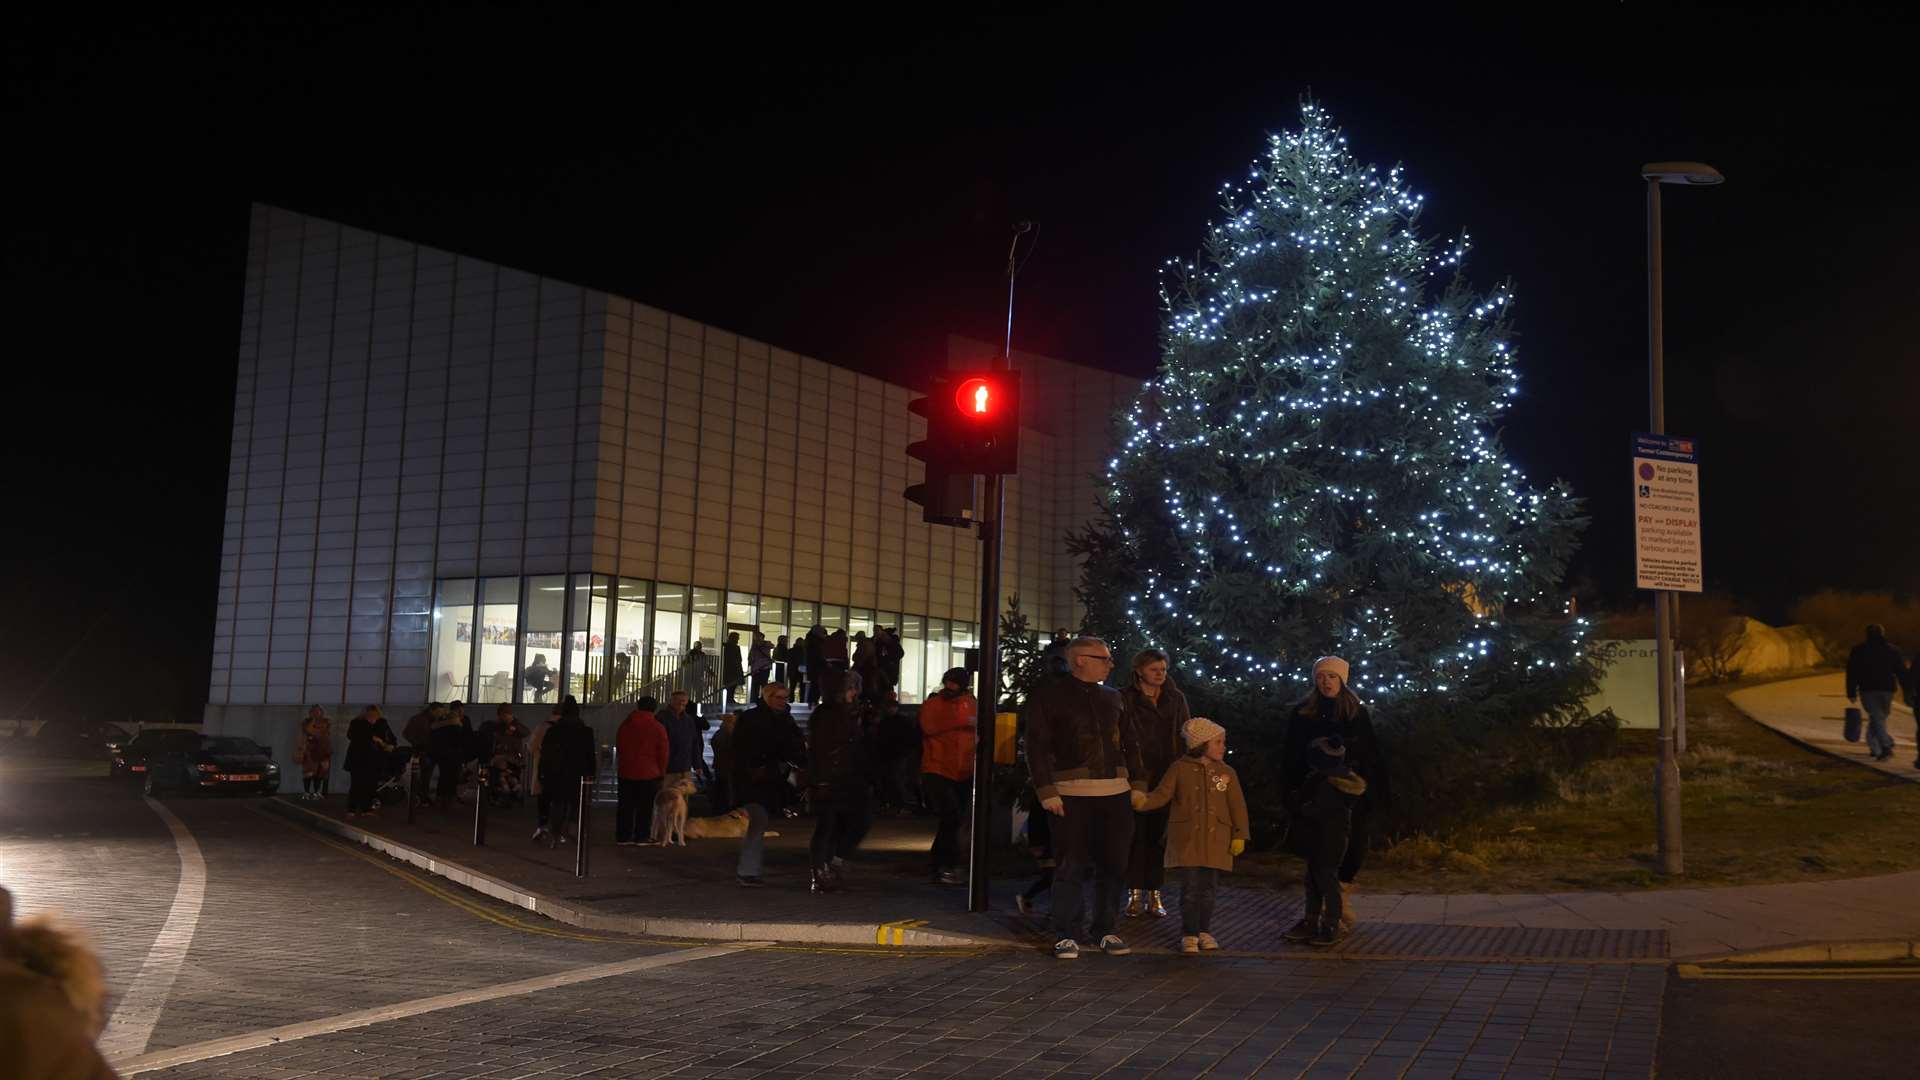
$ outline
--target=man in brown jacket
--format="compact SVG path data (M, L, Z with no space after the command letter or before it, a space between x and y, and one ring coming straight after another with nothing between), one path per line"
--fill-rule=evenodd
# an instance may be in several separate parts
M1053 953L1060 959L1077 958L1083 917L1087 919L1088 939L1109 955L1127 955L1130 947L1112 932L1118 912L1134 822L1129 792L1146 789L1146 773L1137 741L1118 692L1102 684L1114 665L1110 649L1100 638L1084 637L1073 640L1066 649L1071 677L1045 681L1027 704L1026 749L1031 781L1043 809L1059 818L1051 829L1057 862L1053 893L1052 921L1057 938ZM1090 914L1086 912L1083 879L1090 868L1095 876Z

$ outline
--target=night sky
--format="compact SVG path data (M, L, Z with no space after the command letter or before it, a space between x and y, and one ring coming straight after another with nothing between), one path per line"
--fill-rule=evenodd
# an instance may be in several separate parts
M9 14L5 118L8 135L6 512L0 520L0 714L196 717L206 690L249 202L269 202L604 289L850 367L897 378L940 366L947 332L995 339L1004 317L1002 262L1013 222L1040 223L1018 296L1016 347L1142 376L1157 362L1156 267L1195 248L1222 180L1239 176L1309 91L1336 115L1363 161L1405 163L1432 233L1471 232L1474 282L1514 281L1522 391L1503 439L1533 480L1568 479L1595 515L1574 581L1589 598L1631 604L1628 436L1646 423L1644 161L1695 158L1727 174L1724 188L1668 191L1669 428L1702 439L1708 582L1777 622L1795 597L1825 586L1919 592L1920 432L1920 170L1908 17L1858 8L1766 16L1644 4L1589 4L1569 23L1509 24L1436 4L1264 21L1197 6L1173 22L1077 11L1035 19L942 15L933 24L758 21L744 10L714 26L555 6L449 14L344 13L73 21Z

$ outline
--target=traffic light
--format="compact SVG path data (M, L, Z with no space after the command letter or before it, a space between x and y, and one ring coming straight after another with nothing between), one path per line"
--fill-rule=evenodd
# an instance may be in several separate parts
M907 487L905 495L908 500L923 507L923 521L965 527L974 521L973 475L951 470L949 463L953 443L952 424L955 418L951 409L937 406L948 398L953 388L946 377L935 377L930 395L909 401L909 410L927 419L926 439L908 444L907 454L926 463L924 482Z
M908 455L926 462L926 483L907 488L907 499L924 507L924 521L960 525L973 521L973 476L1017 472L1019 375L1009 370L993 369L934 376L928 395L910 400L909 410L927 419L926 439L908 445Z

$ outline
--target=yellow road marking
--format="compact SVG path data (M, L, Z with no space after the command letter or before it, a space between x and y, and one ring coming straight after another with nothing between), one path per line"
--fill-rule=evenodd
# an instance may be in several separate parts
M904 936L906 930L927 925L928 919L906 919L877 925L875 937L877 944L899 946L904 944Z
M1920 965L1882 966L1835 966L1782 967L1741 964L1716 965L1678 964L1674 967L1678 976L1682 979L1780 981L1811 980L1836 981L1854 980L1871 981L1910 980L1920 979Z
M636 935L616 936L595 935L532 923L488 908L422 878L396 865L394 861L332 838L276 814L255 810L323 845L381 869L408 884L470 914L506 928L559 939L598 943L655 944L679 948L701 948L716 945L715 941L666 939ZM853 946L754 943L761 950L910 958L961 958L982 955L985 949L943 949L917 948L909 952ZM926 924L926 920L903 920L881 928L896 927L891 943L876 933L877 945L903 945L900 930Z

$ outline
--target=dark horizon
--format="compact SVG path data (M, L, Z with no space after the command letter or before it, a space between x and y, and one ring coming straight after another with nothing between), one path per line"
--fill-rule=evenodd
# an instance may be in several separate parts
M1340 26L1287 21L1210 41L1183 24L1111 34L1072 18L977 21L933 37L777 34L751 41L501 8L440 21L413 13L211 16L98 29L14 17L7 111L33 168L6 260L28 340L17 346L9 475L25 481L5 530L6 587L14 608L0 637L13 708L110 716L129 695L185 712L205 698L249 205L258 200L602 289L868 373L908 382L941 365L948 332L998 341L1005 313L1001 262L1014 221L1040 223L1016 302L1015 348L1145 377L1157 359L1156 267L1197 244L1220 182L1240 174L1309 92L1338 118L1363 161L1403 165L1428 202L1428 234L1472 233L1468 277L1481 289L1511 278L1523 392L1502 438L1533 483L1568 479L1593 516L1572 582L1618 607L1634 603L1626 466L1629 435L1646 424L1644 160L1698 159L1728 175L1724 188L1670 192L1666 205L1669 429L1702 441L1707 581L1777 623L1795 598L1825 587L1920 593L1911 425L1920 391L1916 281L1901 257L1920 243L1911 203L1918 175L1898 13L1667 14L1650 40L1644 11L1616 6L1589 16L1578 46L1545 51L1529 28L1470 25L1342 58L1291 44L1340 40ZM649 33L668 38L636 60L633 42Z

